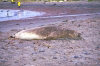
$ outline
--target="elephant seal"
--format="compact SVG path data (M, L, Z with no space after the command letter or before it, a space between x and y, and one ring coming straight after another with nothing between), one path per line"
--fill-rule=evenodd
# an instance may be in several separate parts
M70 38L74 39L81 36L80 35L80 34L74 31L75 30L70 30L62 29L58 27L52 26L48 26L44 27L40 27L32 29L24 30L21 31L15 34L14 37L20 39L25 39L29 40L36 39L52 39L65 38Z

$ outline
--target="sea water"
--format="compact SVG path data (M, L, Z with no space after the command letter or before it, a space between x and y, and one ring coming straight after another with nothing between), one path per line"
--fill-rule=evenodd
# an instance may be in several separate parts
M17 20L31 17L41 16L46 13L44 12L40 12L34 11L22 10L18 10L4 9L0 9L0 22L3 21L13 20Z

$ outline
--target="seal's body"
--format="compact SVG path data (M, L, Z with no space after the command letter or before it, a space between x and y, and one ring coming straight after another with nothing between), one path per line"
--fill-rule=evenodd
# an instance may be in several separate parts
M48 27L41 27L33 29L25 30L23 30L15 34L15 38L24 39L29 39L27 40L36 39L51 39L64 38L74 38L79 37L79 33L76 32L72 30L68 30L57 28L59 27L50 26Z

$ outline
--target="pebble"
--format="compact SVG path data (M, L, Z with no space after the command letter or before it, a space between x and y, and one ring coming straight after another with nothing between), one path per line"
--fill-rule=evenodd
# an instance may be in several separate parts
M17 24L15 25L19 25L21 24Z
M100 30L99 33L100 35Z
M79 23L78 27L82 26L80 25Z
M36 61L36 59L33 59L33 61Z
M87 55L91 54L90 53L86 51L84 52L83 53L83 54Z
M30 23L28 24L32 24L34 23Z
M5 47L1 47L1 49L7 50L7 48Z
M44 57L39 57L39 59L47 59Z
M31 55L37 54L37 52L32 52Z
M40 52L45 52L45 49L44 48L40 48L39 51Z
M0 60L0 62L4 63L8 61L5 60Z
M42 45L48 47L46 48L50 48L52 47L48 44L46 44Z
M18 61L15 61L15 63L18 63Z
M97 45L96 50L99 50L100 48L100 46L98 46Z
M76 57L76 59L80 57L78 56L74 56L75 59Z
M66 21L62 21L64 22L68 22L68 20L64 20Z
M74 22L76 21L72 21L72 25Z
M57 59L57 57L53 57L53 59Z
M75 40L72 40L71 43L75 43Z

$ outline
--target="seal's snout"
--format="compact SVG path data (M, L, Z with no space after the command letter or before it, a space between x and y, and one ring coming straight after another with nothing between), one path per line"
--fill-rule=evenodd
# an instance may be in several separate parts
M15 38L15 36L13 35L11 36L8 37L10 38Z

